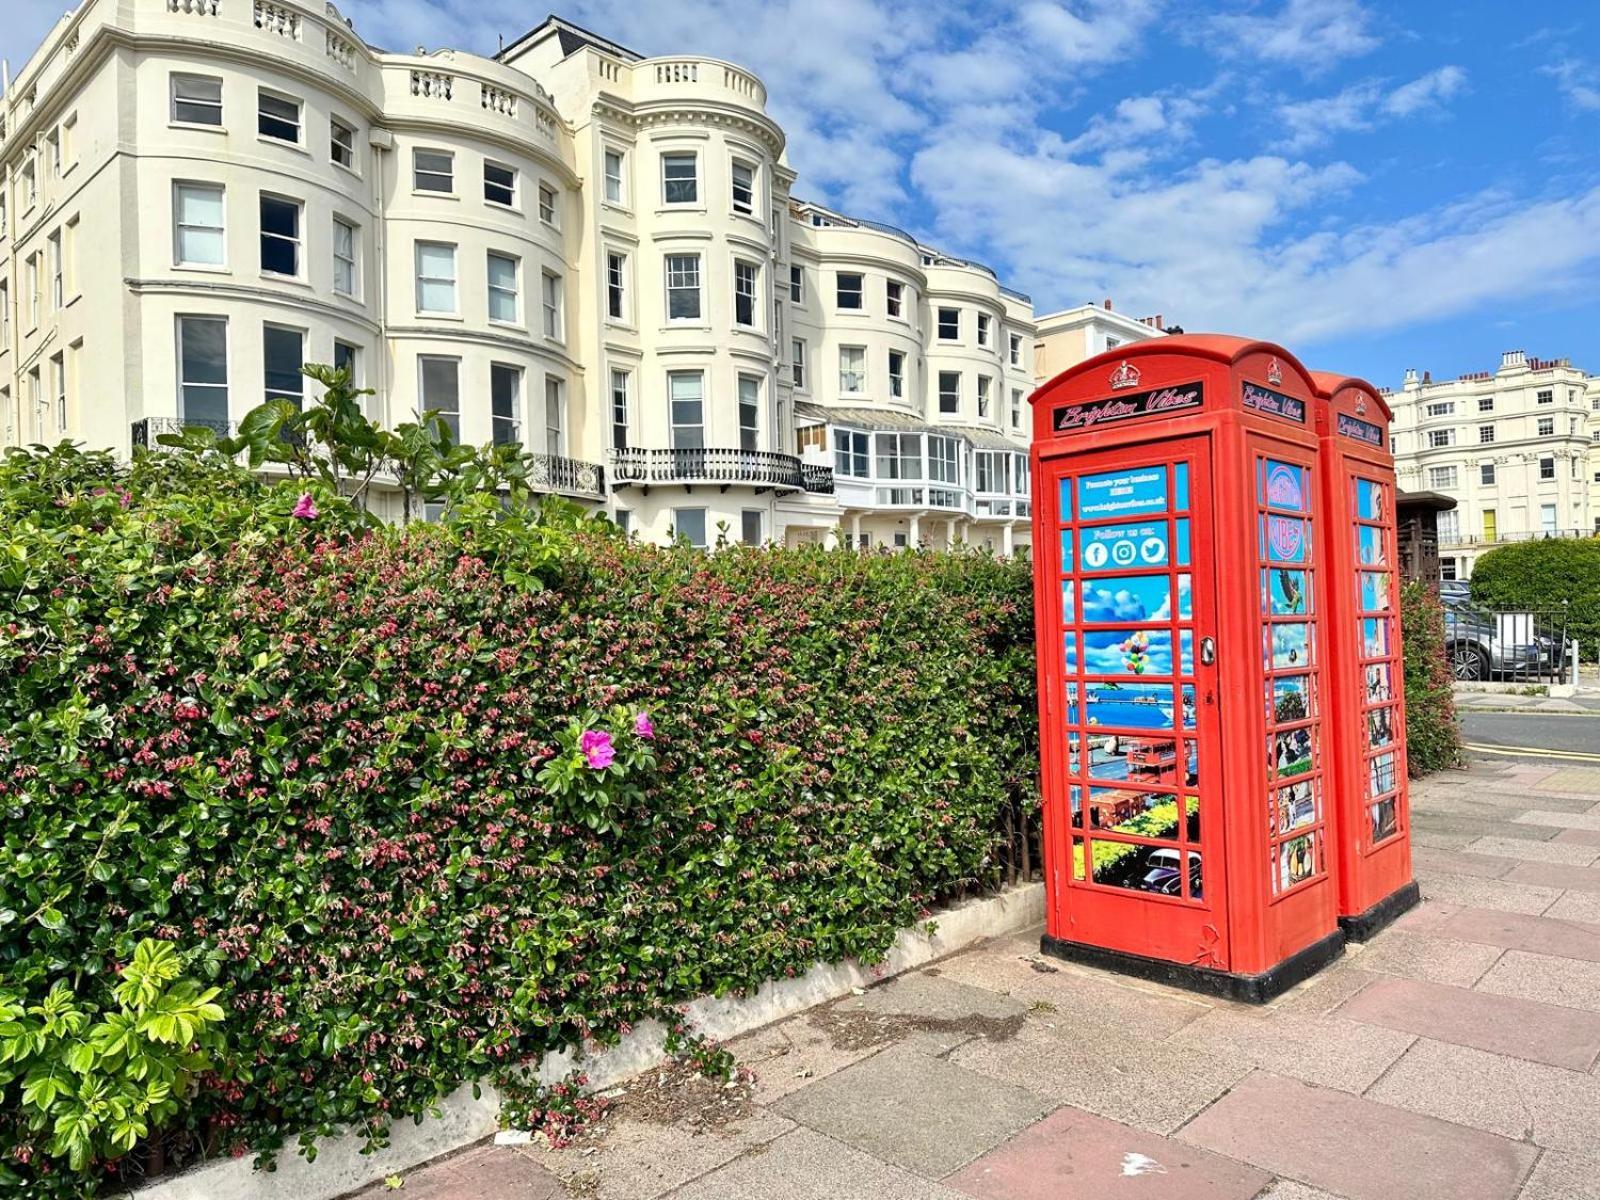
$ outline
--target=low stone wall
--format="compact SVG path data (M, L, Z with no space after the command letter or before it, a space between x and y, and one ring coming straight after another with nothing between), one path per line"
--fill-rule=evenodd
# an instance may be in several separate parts
M275 1172L255 1172L249 1158L217 1160L175 1177L154 1182L131 1193L133 1200L329 1200L491 1136L498 1130L498 1098L489 1086L475 1099L471 1085L464 1085L442 1102L440 1117L395 1124L388 1147L367 1156L361 1153L363 1138L349 1134L319 1142L317 1160L309 1162L290 1147L280 1154ZM1044 921L1044 885L1036 883L1016 887L992 897L968 901L936 914L927 922L903 931L883 963L867 967L853 961L818 965L802 976L768 983L745 997L703 997L687 1006L692 1025L711 1039L726 1040L956 952L983 939L1017 932ZM613 1046L584 1054L581 1065L593 1088L604 1089L660 1062L665 1030L646 1023ZM539 1074L548 1083L564 1078L579 1062L578 1051L547 1057Z

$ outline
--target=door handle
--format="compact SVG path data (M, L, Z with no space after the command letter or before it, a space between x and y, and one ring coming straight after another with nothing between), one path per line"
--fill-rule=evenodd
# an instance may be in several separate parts
M1212 637L1203 637L1200 644L1200 661L1202 665L1211 666L1215 661L1215 643Z

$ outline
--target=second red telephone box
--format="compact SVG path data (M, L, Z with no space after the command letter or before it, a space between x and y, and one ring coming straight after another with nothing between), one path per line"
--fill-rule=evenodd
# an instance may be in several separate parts
M1033 396L1034 535L1047 891L1047 952L1258 1002L1306 977L1342 950L1331 842L1324 580L1315 388L1305 369L1281 346L1208 334L1151 339L1080 364L1042 386Z
M1389 443L1390 410L1384 398L1367 381L1319 372L1312 378L1324 403L1316 412L1323 459L1321 478L1325 510L1323 555L1337 586L1329 589L1326 617L1333 667L1328 674L1330 743L1340 781L1334 815L1340 923L1350 938L1363 941L1420 899L1411 864L1396 545L1395 474Z

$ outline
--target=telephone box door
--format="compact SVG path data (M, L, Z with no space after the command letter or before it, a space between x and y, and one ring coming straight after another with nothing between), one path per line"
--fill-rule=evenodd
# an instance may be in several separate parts
M1044 754L1049 831L1056 853L1050 891L1049 931L1052 937L1220 970L1229 968L1223 840L1220 696L1216 684L1216 619L1209 438L1198 436L1045 459L1038 491L1046 527L1056 531L1037 548L1042 606L1050 616L1041 645L1046 723Z

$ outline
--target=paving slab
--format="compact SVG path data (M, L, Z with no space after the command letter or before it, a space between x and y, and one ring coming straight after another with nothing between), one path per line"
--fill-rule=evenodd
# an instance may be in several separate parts
M1600 769L1585 767L1563 767L1555 770L1537 782L1534 786L1540 790L1586 794L1592 797L1600 797Z
M1503 951L1498 947L1406 928L1391 927L1362 949L1346 948L1363 971L1469 987L1486 972Z
M740 1064L750 1067L755 1073L754 1098L758 1104L771 1104L791 1092L877 1053L882 1046L839 1047L830 1033L805 1020L791 1019L763 1028L726 1044Z
M1600 1160L1556 1151L1547 1151L1542 1155L1518 1200L1600 1200Z
M1600 1015L1514 997L1409 979L1378 980L1338 1009L1338 1016L1430 1038L1587 1073L1600 1053Z
M1429 846L1414 846L1412 852L1413 868L1417 875L1445 873L1494 879L1503 876L1514 864L1507 861L1503 856L1475 854Z
M1367 955L1353 953L1353 947L1347 947L1345 959L1313 975L1309 980L1291 989L1265 1007L1277 1012L1325 1015L1335 1010L1347 1000L1380 976L1359 967Z
M385 1182L376 1183L357 1193L348 1200L376 1200L403 1196L407 1200L484 1200L487 1196L500 1200L567 1200L568 1195L557 1178L510 1146L479 1145L402 1174L400 1190L390 1189Z
M672 1193L672 1200L865 1200L966 1200L962 1193L889 1164L813 1130L801 1127L766 1144L759 1153L747 1154Z
M1600 847L1600 830L1567 828L1559 831L1551 841L1561 843L1569 843L1587 845Z
M1250 1072L1246 1063L1133 1034L1087 1036L1073 1029L1051 1027L1047 1018L1028 1022L1015 1040L1001 1045L972 1041L953 1052L950 1060L972 1071L1017 1086L1061 1104L1067 1104L1162 1135L1171 1132Z
M1575 866L1549 862L1518 862L1504 877L1507 881L1534 885L1589 892L1600 892L1600 869L1593 866ZM1582 847L1599 852L1600 848ZM1553 846L1566 843L1549 843Z
M1420 1114L1258 1071L1187 1125L1178 1135L1182 1140L1356 1200L1512 1200L1538 1155L1534 1147Z
M1536 809L1524 812L1513 818L1515 822L1522 824L1555 826L1559 829L1585 829L1591 831L1600 832L1600 813L1589 812L1569 812Z
M1263 1194L1257 1200L1348 1200L1330 1192L1291 1180L1276 1180Z
M1510 950L1495 965L1475 986L1475 990L1524 998L1600 1013L1600 963Z
M1364 1092L1412 1044L1415 1034L1337 1017L1307 1015L1279 1010L1231 1006L1220 1008L1176 1034L1168 1041L1217 1056L1241 1061L1287 1076L1357 1094Z
M1576 866L1587 866L1595 860L1597 853L1596 848L1568 843L1557 843L1552 840L1532 841L1516 836L1483 836L1470 843L1464 848L1466 852L1550 863L1561 863ZM1529 826L1524 828L1546 828L1541 826Z
M1414 812L1413 828L1420 832L1448 835L1452 838L1450 848L1462 849L1484 836L1502 837L1519 841L1538 842L1551 840L1557 830L1548 826L1516 825L1507 819L1510 814L1522 810L1518 807L1480 816L1465 816L1446 813ZM1463 835L1467 838L1464 843L1459 840Z
M1600 930L1583 923L1481 908L1465 907L1440 921L1432 928L1436 934L1518 950L1559 957L1600 962Z
M1023 939L993 944L942 961L936 966L942 977L998 991L1023 1003L1030 1012L1047 1014L1056 1025L1128 1032L1141 1031L1149 1038L1160 1039L1209 1012L1215 1002L1189 993L1040 955L1036 936L1030 947Z
M556 1150L537 1142L515 1148L534 1160L575 1194L596 1200L652 1200L793 1129L795 1123L771 1112L759 1109L747 1119L724 1129L696 1133L678 1126L621 1120L607 1128L602 1152L590 1152L577 1146Z
M1434 874L1418 879L1423 898L1452 904L1459 907L1473 907L1536 915L1548 908L1562 894L1559 889L1460 876Z
M934 1021L982 1017L1004 1020L1026 1014L1028 1004L1002 993L969 985L940 970L937 974L923 971L911 972L865 990L862 995L847 996L831 1007L838 1012L861 1012L912 1017Z
M1013 1140L975 1161L944 1182L982 1200L1184 1200L1251 1200L1272 1180L1268 1173L1189 1145L1117 1123L1079 1109L1063 1108L1022 1131Z
M1367 1094L1369 1099L1547 1148L1593 1155L1600 1153L1600 1078L1458 1045L1423 1039Z
M1595 932L1600 933L1600 894L1574 890L1565 893L1543 914L1546 918L1595 927Z
M1444 919L1462 910L1462 905L1424 898L1421 902L1397 919L1390 928L1394 930L1418 931L1423 930L1433 931Z
M775 1106L783 1115L898 1166L932 1178L940 1178L986 1152L1054 1107L1049 1100L1021 1088L900 1046L892 1048L787 1096Z

